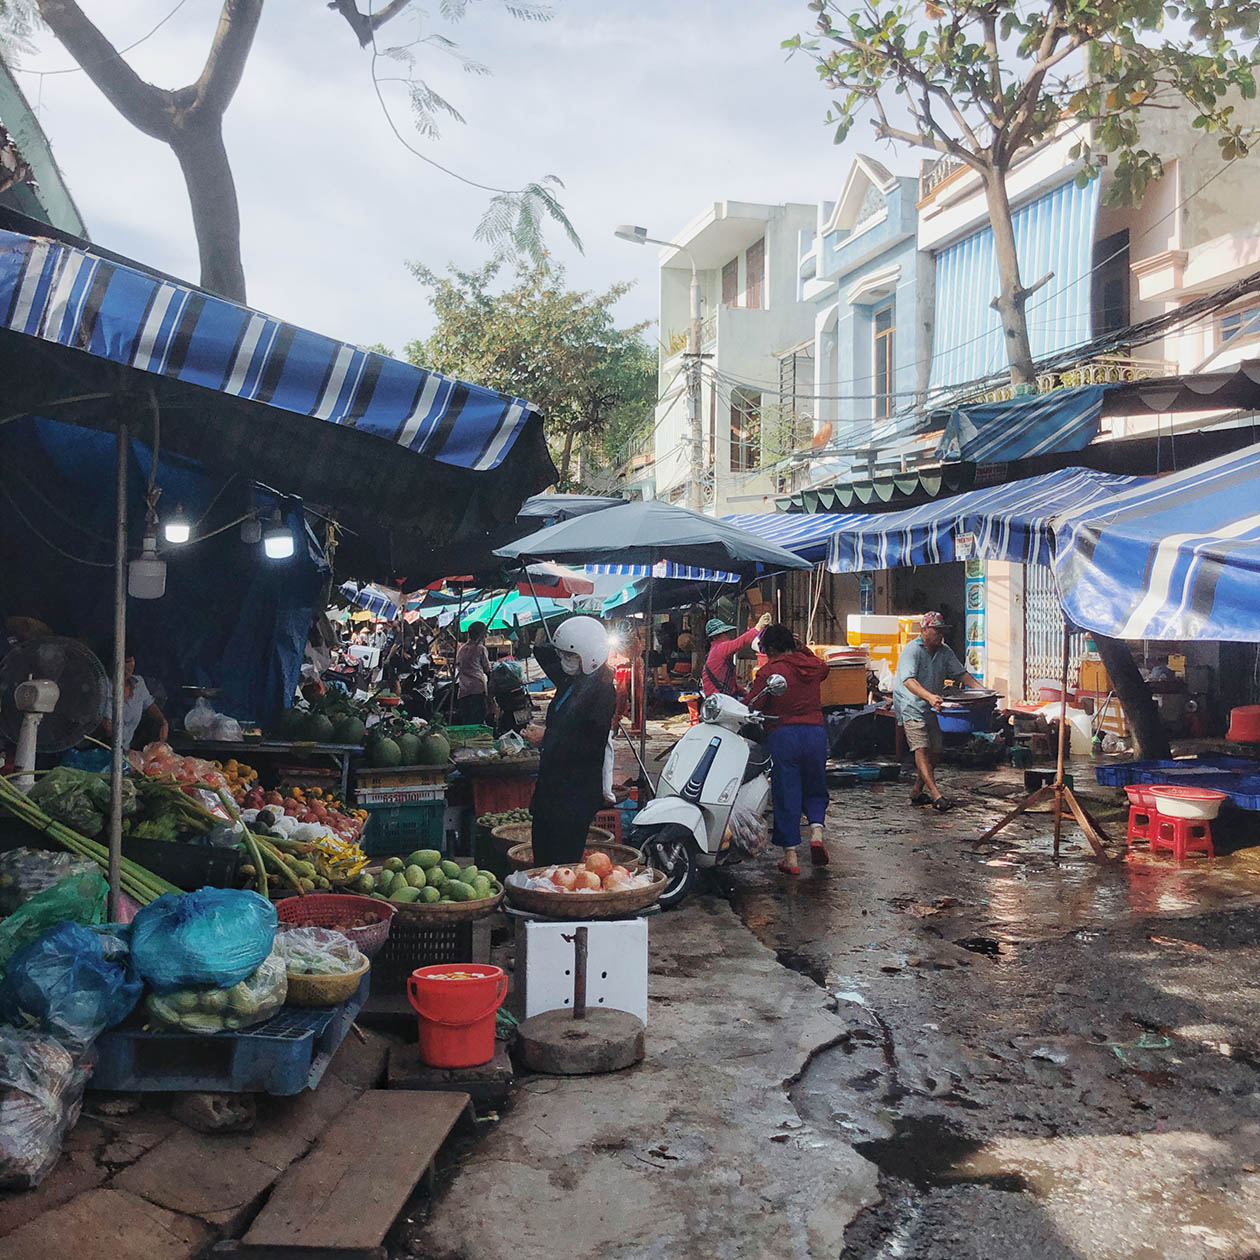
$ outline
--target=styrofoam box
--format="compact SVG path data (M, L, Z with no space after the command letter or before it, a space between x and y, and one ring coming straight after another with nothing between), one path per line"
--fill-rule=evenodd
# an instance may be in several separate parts
M574 928L585 925L588 929L587 1009L602 1007L626 1011L647 1023L648 947L648 922L643 918L627 920L554 922L524 921L523 952L516 971L518 984L523 976L522 1008L526 1018L551 1010L573 1008Z

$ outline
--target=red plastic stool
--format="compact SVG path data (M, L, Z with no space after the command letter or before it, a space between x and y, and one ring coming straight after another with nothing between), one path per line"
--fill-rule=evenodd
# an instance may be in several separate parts
M1172 817L1156 813L1152 819L1152 830L1149 838L1151 851L1170 848L1176 861L1184 860L1188 852L1203 852L1209 857L1215 857L1209 822L1176 816Z
M1127 842L1130 847L1135 840L1151 840L1157 808L1154 798L1149 795L1149 789L1143 785L1126 785L1125 790L1130 802L1127 835Z

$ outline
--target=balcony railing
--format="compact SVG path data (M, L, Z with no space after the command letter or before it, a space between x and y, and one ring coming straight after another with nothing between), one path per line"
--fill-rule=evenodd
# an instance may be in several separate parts
M1163 360L1130 358L1120 356L1104 355L1080 364L1039 374L1036 379L1037 393L1047 393L1057 389L1109 383L1121 383L1172 376L1176 374L1176 364ZM1007 401L1014 397L1013 386L1006 384L975 397L971 402L998 402Z
M670 330L665 338L666 358L670 358L686 350L689 336L689 328ZM717 335L717 317L715 313L702 320L700 328L701 349L714 343Z

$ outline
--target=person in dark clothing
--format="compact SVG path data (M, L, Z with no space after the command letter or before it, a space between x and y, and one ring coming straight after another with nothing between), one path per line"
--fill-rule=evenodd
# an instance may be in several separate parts
M552 643L535 646L535 658L557 687L547 712L545 728L533 724L522 733L530 742L542 746L539 772L531 806L534 865L570 864L581 861L589 828L604 801L604 769L616 699L612 673L606 665L609 649L606 631L594 617L575 617L561 624Z

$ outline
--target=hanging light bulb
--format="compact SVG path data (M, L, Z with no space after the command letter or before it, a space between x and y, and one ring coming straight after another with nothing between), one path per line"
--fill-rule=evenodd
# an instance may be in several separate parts
M243 543L252 545L261 541L263 532L260 520L254 515L243 521L241 525L240 536Z
M128 564L128 594L135 599L158 599L164 595L166 583L166 562L160 558L157 552L157 538L155 532L146 532L142 545L141 555Z
M163 527L163 533L166 542L177 545L186 543L190 540L192 529L191 524L185 515L181 504L176 506L174 514L165 521Z
M264 551L268 558L279 560L289 558L294 554L295 543L292 531L285 524L280 509L276 508L273 512L270 522L263 534Z

